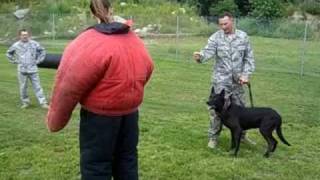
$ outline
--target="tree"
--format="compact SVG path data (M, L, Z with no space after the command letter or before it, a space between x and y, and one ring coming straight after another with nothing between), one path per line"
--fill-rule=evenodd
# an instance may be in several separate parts
M210 14L210 9L209 11L210 7L214 4L217 4L219 0L176 0L176 2L183 3L185 3L191 6L193 6L197 8L198 12L199 15L204 16L209 16Z
M250 0L234 0L238 7L239 13L242 16L247 16L249 13L251 9L251 5L249 1Z
M197 0L197 7L199 11L199 14L203 16L209 16L210 14L210 7L212 7L212 5L216 4L220 1L218 0Z
M250 1L252 4L252 10L251 14L252 16L257 18L258 19L271 19L284 16L283 15L283 9L284 9L280 1L276 0L250 0Z
M222 13L227 11L235 15L238 11L238 8L234 1L235 0L222 0L220 1L216 4L211 6L209 10L210 14L210 15L214 16L218 16L222 14Z

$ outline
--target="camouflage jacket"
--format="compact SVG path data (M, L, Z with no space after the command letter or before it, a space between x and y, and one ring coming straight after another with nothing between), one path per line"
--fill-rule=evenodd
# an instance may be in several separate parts
M32 73L37 72L38 70L37 64L38 64L44 60L46 53L44 48L37 42L33 40L30 40L27 42L18 41L11 46L7 51L6 55L10 62L14 64L18 64L18 68L17 66L19 72Z
M249 75L253 72L255 67L254 62L253 52L249 42L249 38L245 32L236 29L232 37L227 37L223 31L220 30L215 33L209 38L208 43L200 52L201 58L201 63L213 57L217 60L215 63L212 77L213 85L218 87L221 86L230 86L237 85L240 76L243 76L249 79Z

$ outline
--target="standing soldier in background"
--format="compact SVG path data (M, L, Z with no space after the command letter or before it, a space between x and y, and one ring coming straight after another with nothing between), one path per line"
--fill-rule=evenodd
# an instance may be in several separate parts
M30 102L27 92L27 88L28 84L27 80L30 79L36 96L42 108L46 109L48 108L47 101L44 94L40 84L40 79L38 73L38 69L37 65L44 60L45 56L45 50L37 41L31 40L28 31L25 29L21 29L19 33L20 40L13 44L8 50L6 54L10 62L17 65L18 77L20 89L20 95L22 104L21 108L26 108L29 106Z
M225 94L232 94L232 101L240 105L245 106L245 97L243 85L249 83L249 76L254 70L254 63L253 52L251 48L247 34L233 27L233 16L227 12L219 17L219 24L220 30L215 33L209 38L208 43L204 49L199 52L194 52L193 57L199 64L215 56L216 61L212 78L212 84L215 90L215 93L220 93L224 88L227 93ZM209 140L208 147L214 149L218 143L218 138L222 128L221 120L216 115L214 109L209 107L210 120L209 133ZM242 136L242 140L251 144L256 144L247 138L244 133Z

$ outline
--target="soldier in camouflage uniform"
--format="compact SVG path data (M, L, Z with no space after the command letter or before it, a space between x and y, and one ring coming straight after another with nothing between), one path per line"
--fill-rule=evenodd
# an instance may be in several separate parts
M30 103L27 92L27 80L30 79L36 96L42 108L48 109L48 107L46 99L40 84L40 79L38 73L38 69L37 65L44 60L45 56L45 50L39 43L35 41L30 39L28 31L24 29L19 31L20 40L13 44L8 50L6 55L10 62L17 65L18 78L19 82L20 90L20 96L22 104L21 108L27 108Z
M215 90L215 93L220 93L222 89L226 90L227 94L232 94L233 102L234 102L245 107L245 97L243 85L249 82L249 76L254 70L254 63L253 52L251 48L247 34L244 32L233 28L233 16L229 13L225 13L219 17L219 25L221 29L212 35L209 39L207 44L204 49L199 52L194 52L194 58L199 64L215 56L216 60L212 77L212 84ZM221 120L215 114L214 110L209 110L210 117L209 136L208 148L215 148L218 142L218 138L222 128ZM247 138L244 133L242 137L242 140L252 144L256 144Z

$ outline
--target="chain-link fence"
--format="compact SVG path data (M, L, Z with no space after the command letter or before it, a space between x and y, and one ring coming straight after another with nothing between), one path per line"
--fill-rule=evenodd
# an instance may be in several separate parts
M237 19L237 27L245 31L250 35L255 37L254 40L256 52L255 54L257 61L257 67L271 70L282 71L293 73L298 73L301 75L307 74L320 75L320 20L313 19L309 20L279 19L265 21L261 21L254 19L244 18L242 19Z
M237 28L245 31L250 35L255 55L257 69L261 69L297 73L302 75L305 74L320 75L320 20L302 20L286 19L266 20L262 21L250 18L235 19ZM215 17L198 17L178 16L170 14L171 15L162 15L155 19L147 16L127 16L123 18L134 20L133 31L143 38L154 59L165 60L174 60L184 62L192 61L192 53L204 47L210 35L219 29ZM94 19L88 14L45 14L29 15L20 20L11 14L0 14L0 43L11 44L16 40L18 30L22 28L26 28L32 31L33 38L44 39L45 43L61 45L61 40L71 39L84 30L95 23Z
M75 37L80 32L89 26L89 25L94 23L94 19L85 14L37 14L35 15L31 14L20 19L16 18L13 14L0 14L0 21L2 25L0 28L1 29L0 36L0 41L4 42L5 41L11 41L16 39L18 30L22 28L28 29L32 32L32 36L35 38L59 39L66 39Z

